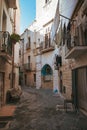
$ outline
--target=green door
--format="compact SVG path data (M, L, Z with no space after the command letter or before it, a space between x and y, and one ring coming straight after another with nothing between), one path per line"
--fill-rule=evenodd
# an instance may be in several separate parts
M78 108L78 98L77 93L78 95L77 90L77 79L76 81L77 75L77 70L72 70L72 91L73 101L76 108Z

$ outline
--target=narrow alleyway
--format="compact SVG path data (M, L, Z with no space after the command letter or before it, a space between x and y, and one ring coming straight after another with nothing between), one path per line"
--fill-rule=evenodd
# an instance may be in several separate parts
M66 113L62 107L63 103L63 98L59 96L53 94L52 90L44 89L37 90L34 88L27 88L27 87L23 89L23 93L20 101L17 106L17 108L15 112L14 119L10 125L10 126L9 130L87 130L87 117L86 117L82 114L78 112L79 113L72 112L74 111L69 111ZM57 109L56 106L57 105L61 105L61 109Z

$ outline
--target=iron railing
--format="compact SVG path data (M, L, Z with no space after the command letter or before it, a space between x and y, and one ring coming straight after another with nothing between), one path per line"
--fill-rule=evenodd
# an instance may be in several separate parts
M66 40L65 53L66 56L68 52L70 52L73 48L78 47L82 47L85 46L83 47L87 46L87 44L85 40L84 43L82 38L82 42L81 42L79 37L77 36L73 36L73 37Z
M24 64L24 69L27 71L31 71L32 69L32 64L31 63L28 63Z
M10 35L9 32L5 31L0 31L0 52L4 52L10 55L12 55L12 44L10 39Z
M40 49L41 51L45 49L54 48L53 44L52 46L50 42L51 41L46 41L48 42L44 41L40 43Z

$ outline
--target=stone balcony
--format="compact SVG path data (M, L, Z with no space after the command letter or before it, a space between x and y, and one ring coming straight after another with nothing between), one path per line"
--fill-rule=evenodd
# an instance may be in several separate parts
M5 31L0 31L0 57L3 57L8 60L12 60L12 45L10 40L10 36L9 32Z

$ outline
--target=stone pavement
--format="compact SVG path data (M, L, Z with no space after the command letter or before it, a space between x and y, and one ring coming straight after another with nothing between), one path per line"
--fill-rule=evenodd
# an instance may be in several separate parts
M52 90L44 89L37 90L34 88L27 88L27 87L23 89L23 93L21 97L21 99L19 103L15 112L14 119L11 123L10 126L11 127L7 130L87 130L87 117L85 116L80 112L75 112L71 109L66 113L64 110L63 106L64 102L63 98L59 95L54 95L53 91ZM62 106L58 108L56 106Z

